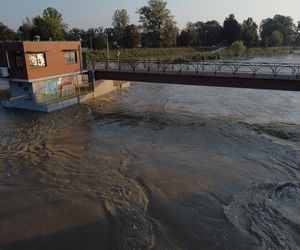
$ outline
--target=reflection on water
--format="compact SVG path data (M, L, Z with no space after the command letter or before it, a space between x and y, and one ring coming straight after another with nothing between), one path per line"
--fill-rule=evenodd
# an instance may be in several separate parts
M140 83L134 83L131 89L110 95L88 103L49 114L0 110L0 249L7 249L221 249L296 249L300 247L299 181L300 173L300 93L181 86Z

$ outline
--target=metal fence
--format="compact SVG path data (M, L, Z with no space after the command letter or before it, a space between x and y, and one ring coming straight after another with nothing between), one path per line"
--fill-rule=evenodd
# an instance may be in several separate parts
M286 78L298 80L300 79L300 64L290 63L270 63L248 62L222 61L185 61L145 60L124 60L118 61L112 60L110 61L100 61L95 64L93 68L109 71L139 72L150 73L161 73L184 74L196 74L194 75L203 74L241 76L254 77L277 78Z

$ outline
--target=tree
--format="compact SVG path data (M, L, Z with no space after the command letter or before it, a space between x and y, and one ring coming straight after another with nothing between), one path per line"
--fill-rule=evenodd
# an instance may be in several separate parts
M223 43L224 38L223 37L223 29L222 27L217 21L213 20L212 21L208 21L205 23L201 22L197 22L196 24L198 31L198 35L199 45L208 46L217 46Z
M143 33L148 33L150 34L145 36L153 40L147 42L152 45L154 47L161 47L163 43L162 38L164 32L172 26L175 26L175 23L172 15L171 17L170 10L166 8L167 2L163 0L149 0L148 5L141 8L136 12L139 14L139 21L142 25Z
M73 28L67 32L65 36L65 39L68 41L78 41L80 39L82 40L82 44L86 47L85 45L85 41L84 41L86 37L86 31L82 29L77 28Z
M86 37L85 38L87 45L88 48L92 49L96 49L96 43L98 39L97 38L99 34L99 33L103 33L103 29L101 28L89 28L86 33Z
M124 34L124 41L123 46L127 48L137 48L140 43L140 35L138 29L139 28L135 25L130 25L126 26Z
M119 45L124 46L124 34L125 30L129 23L129 15L128 15L126 10L124 9L120 9L122 10L117 10L114 12L112 20L113 20L112 24L115 30L117 41Z
M225 42L228 46L229 45L236 41L239 41L241 37L241 32L242 28L241 26L235 18L236 17L232 14L227 18L226 18L223 25L223 29Z
M196 45L196 44L198 33L196 25L193 23L189 22L186 24L186 28L182 30L178 38L178 42L179 46L188 47Z
M252 18L249 18L243 22L242 27L242 39L244 43L247 47L250 47L257 46L259 42L258 33L258 25L254 22Z
M296 37L294 46L300 46L300 21L298 21L298 23L296 33Z
M276 28L276 26L273 19L272 18L269 18L262 20L260 27L260 34L262 42L262 45L267 47L270 46L270 37L272 33Z
M288 16L276 15L272 18L269 18L265 19L261 22L260 29L260 33L262 41L263 46L269 46L270 44L270 39L273 32L274 31L280 31L283 37L283 41L282 44L285 45L289 45L291 41L291 36L295 33L296 27L294 23L292 18Z
M15 40L17 39L17 35L15 31L11 29L7 26L0 22L0 41L10 41Z
M294 35L294 34L296 30L296 26L293 22L293 19L289 16L275 15L274 18L273 18L276 24L281 26L284 29L279 29L283 36L283 41L282 41L284 45L289 45L291 41L291 36Z
M28 17L26 17L26 19L22 21L22 25L18 28L18 33L21 39L24 40L31 40L32 38L32 31L34 26L33 25L33 20Z
M178 45L184 47L189 47L191 46L194 39L194 37L192 33L185 29L183 30L182 30L178 38Z
M283 36L281 32L277 30L275 31L273 31L270 37L270 45L273 46L280 46L282 44L283 40Z
M164 48L165 47L175 47L176 45L177 36L179 31L175 24L172 20L167 20L163 29L161 33L161 42Z
M81 38L81 43L83 47L87 47L91 49L95 49L97 50L106 48L106 38L104 33L104 29L101 27L97 27L99 28L90 28L86 31L81 29L75 28L71 29L65 36L65 39L69 41L77 41Z
M111 45L111 47L116 45L117 37L116 32L115 34L115 29L113 28L105 28L104 33L105 37L108 37L109 45L110 47Z
M38 35L40 36L42 40L50 40L48 39L57 40L63 40L66 33L66 30L67 26L63 21L62 14L55 9L50 7L48 7L43 11L43 15L42 16L38 16L33 19L33 26L34 26L32 31L33 35Z
M153 32L142 32L141 35L141 45L144 49L144 47L148 48L152 48L159 47L160 45L160 44L157 40L157 35Z

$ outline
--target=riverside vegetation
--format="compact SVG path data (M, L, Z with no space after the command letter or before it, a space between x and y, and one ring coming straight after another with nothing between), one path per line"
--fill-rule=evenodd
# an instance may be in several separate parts
M118 50L119 52L119 59L122 60L128 59L135 60L163 60L186 61L196 61L217 60L235 58L241 58L241 59L254 56L265 56L277 54L286 54L293 53L293 47L273 47L265 48L261 47L255 48L246 48L242 42L235 42L232 46L218 50L211 48L191 48L193 47L185 48L136 48L132 49L112 50L109 51L109 55L111 60L118 60ZM107 60L107 50L96 50L94 51L90 51L87 53L89 61L92 62Z

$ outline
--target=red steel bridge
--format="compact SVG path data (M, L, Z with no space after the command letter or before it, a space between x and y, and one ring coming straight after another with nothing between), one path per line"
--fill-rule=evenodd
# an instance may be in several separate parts
M151 82L203 86L226 87L276 90L295 91L300 91L300 64L290 63L267 63L253 62L231 61L201 61L197 62L191 61L186 61L146 60L123 60L119 61L99 61L93 65L96 80L119 80L128 81Z

